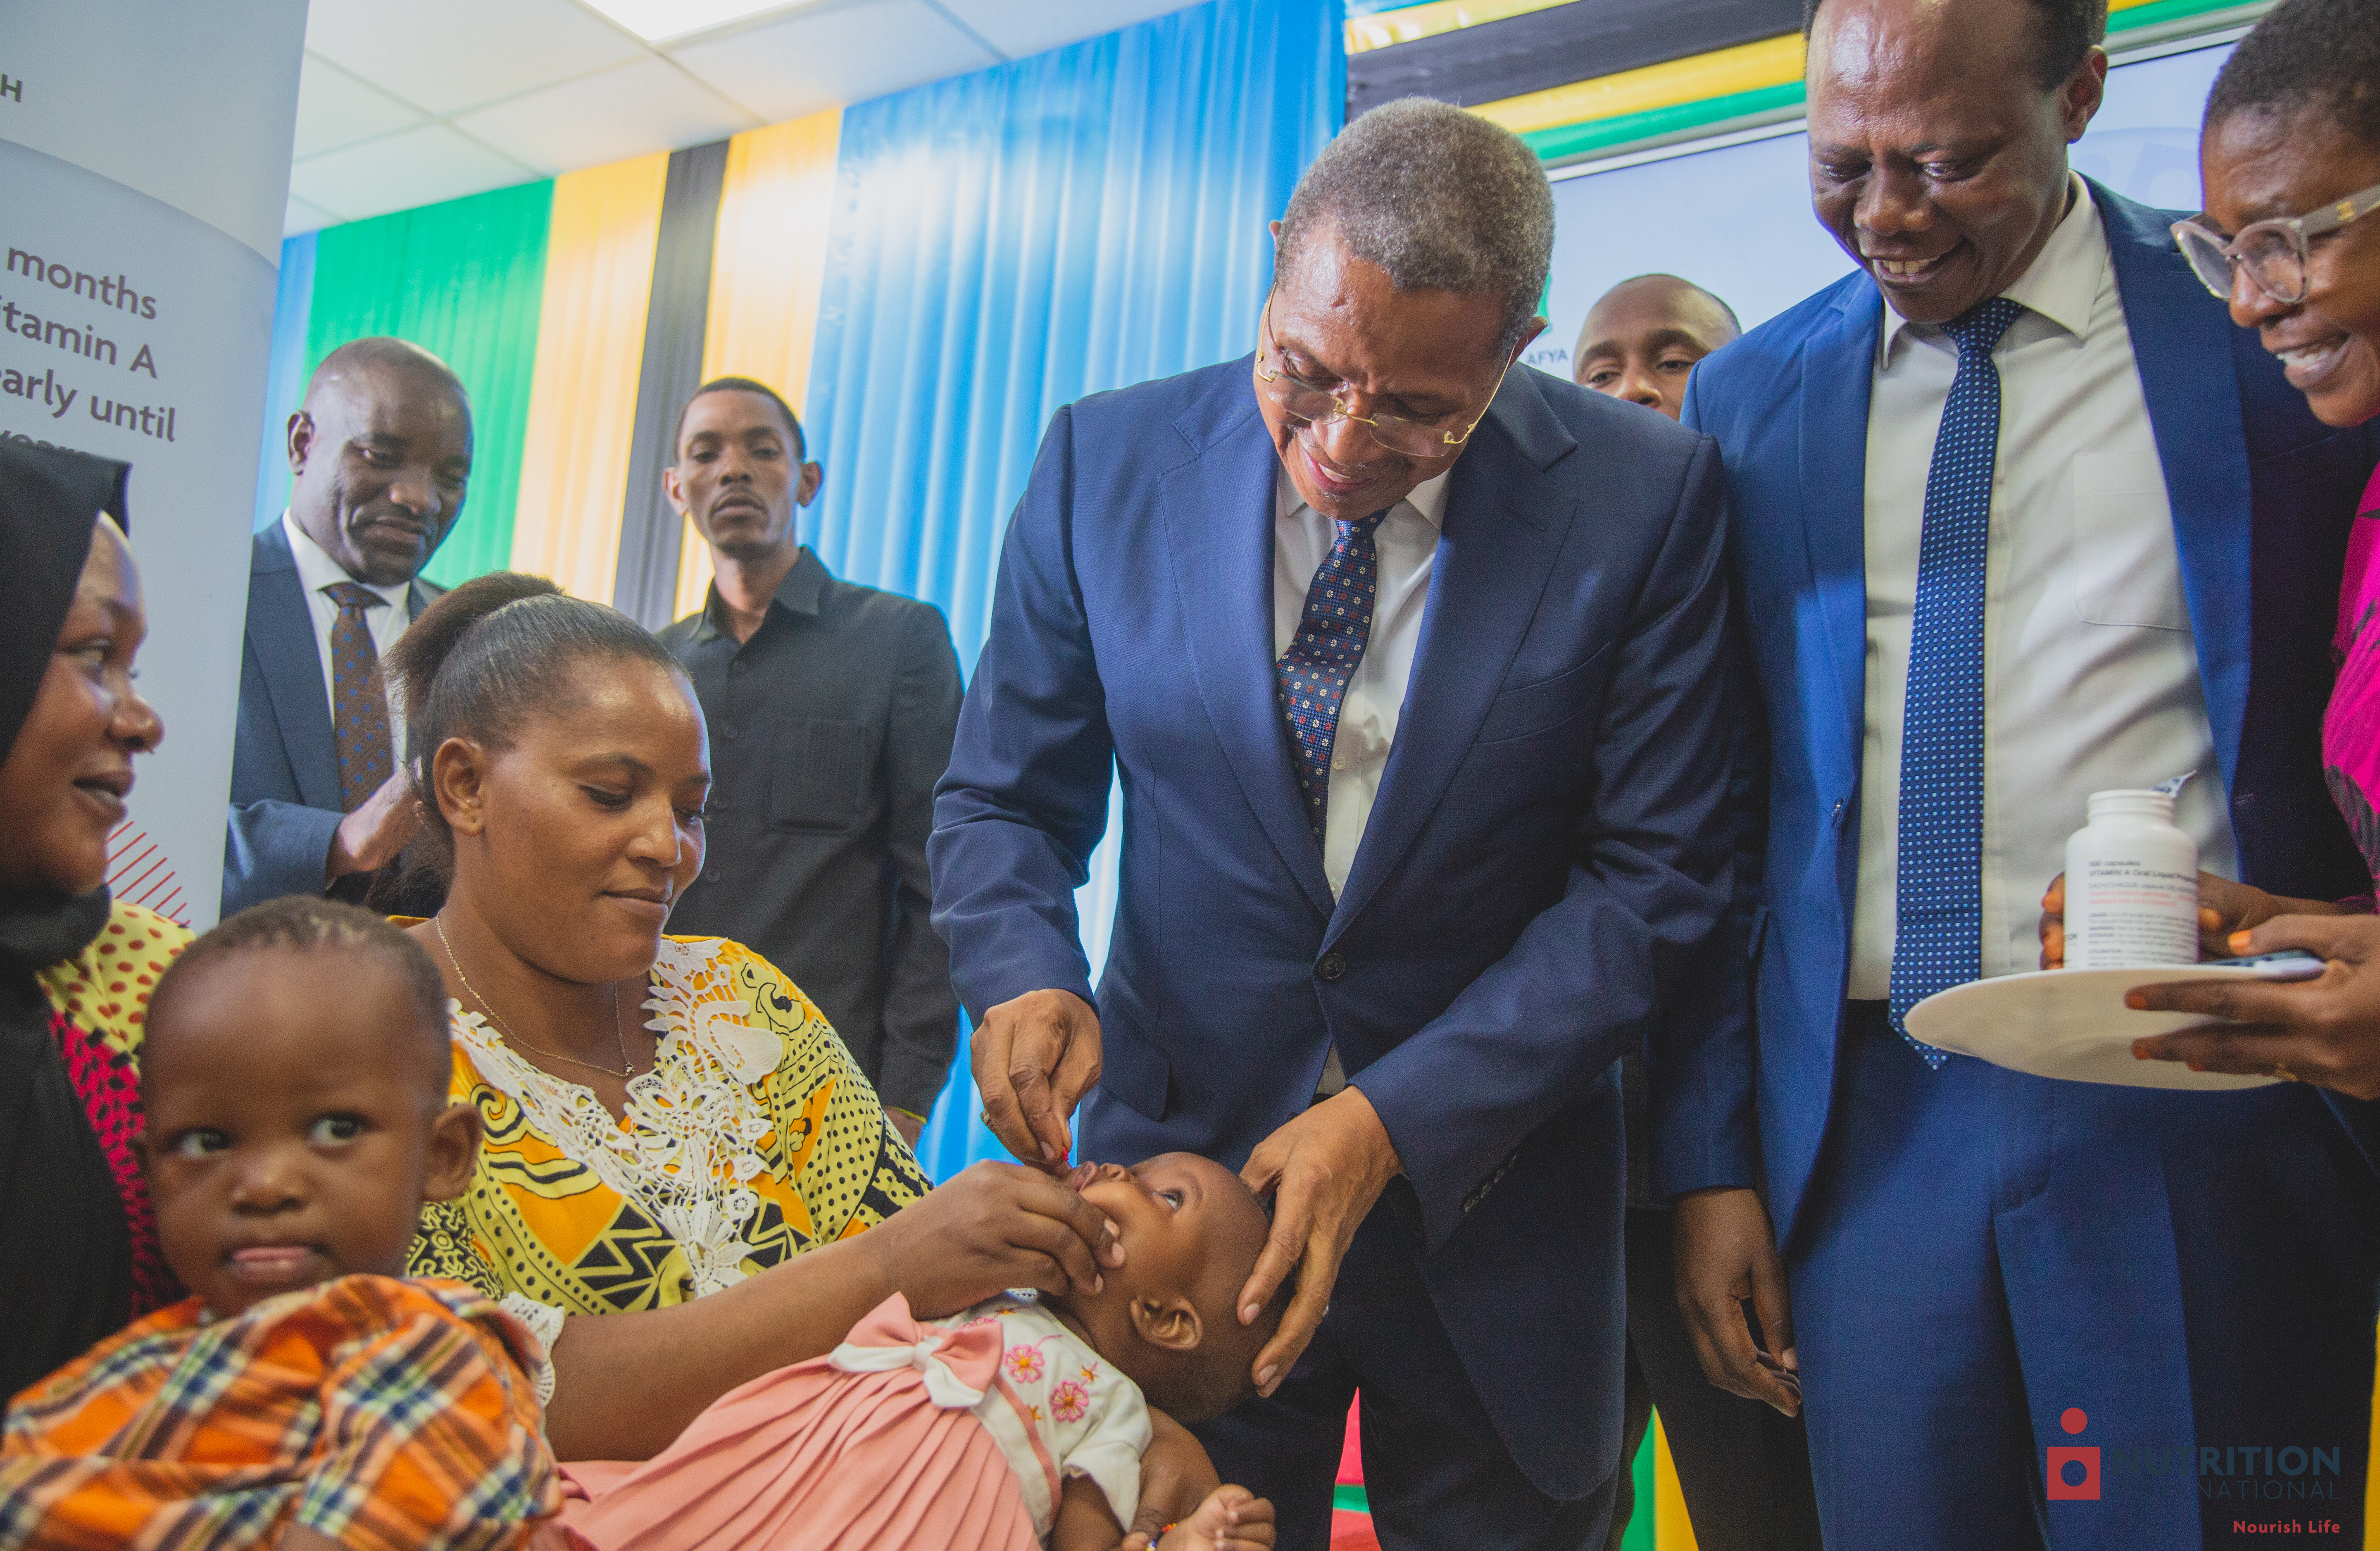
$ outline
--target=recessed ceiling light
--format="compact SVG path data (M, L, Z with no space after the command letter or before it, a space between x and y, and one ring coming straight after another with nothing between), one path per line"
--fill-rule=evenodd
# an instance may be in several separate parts
M680 37L731 23L763 12L788 7L786 0L583 0L586 5L651 43Z

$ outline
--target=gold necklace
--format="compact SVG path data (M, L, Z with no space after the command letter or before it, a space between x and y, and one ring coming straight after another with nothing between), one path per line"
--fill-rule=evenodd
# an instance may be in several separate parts
M625 1079L635 1076L635 1066L626 1050L620 1018L617 983L611 984L613 1029L623 1064L620 1069L538 1047L523 1040L468 981L443 929L443 910L431 922L445 954L462 987L496 1024L509 1043L545 1058L585 1068Z

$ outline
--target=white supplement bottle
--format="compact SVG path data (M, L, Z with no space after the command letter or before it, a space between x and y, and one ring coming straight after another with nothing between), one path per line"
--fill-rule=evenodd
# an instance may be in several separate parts
M2138 968L2195 962L2199 956L2197 844L2172 823L2176 797L2154 789L2116 789L2090 796L2086 825L2073 834L2068 845L2066 880L2066 967L2075 969Z

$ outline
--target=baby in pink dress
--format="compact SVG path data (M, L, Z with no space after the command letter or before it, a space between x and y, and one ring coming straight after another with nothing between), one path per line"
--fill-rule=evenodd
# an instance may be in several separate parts
M1240 1324L1233 1304L1267 1239L1265 1210L1234 1173L1205 1158L1176 1153L1134 1166L1084 1166L1072 1182L1115 1224L1127 1258L1093 1296L1004 1297L941 1320L918 1321L897 1293L860 1322L832 1354L767 1374L722 1398L662 1454L642 1464L565 1466L576 1494L564 1522L599 1551L676 1551L682 1547L856 1551L862 1547L932 1546L937 1551L1112 1551L1137 1511L1140 1461L1151 1440L1149 1405L1186 1423L1219 1415L1253 1394L1252 1362L1279 1323L1287 1288L1255 1325ZM1274 1542L1270 1506L1237 1486L1222 1486L1158 1542L1159 1551L1268 1551Z

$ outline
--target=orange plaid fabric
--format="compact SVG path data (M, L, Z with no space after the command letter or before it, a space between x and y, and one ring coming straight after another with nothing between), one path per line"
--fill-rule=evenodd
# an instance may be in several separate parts
M359 1551L519 1548L563 1501L529 1370L543 1363L534 1338L485 1298L454 1284L355 1276L272 1299L237 1318L212 1322L193 1298L140 1320L15 1398L0 1438L0 1546L91 1551L133 1545L179 1551L274 1545L294 1522Z

